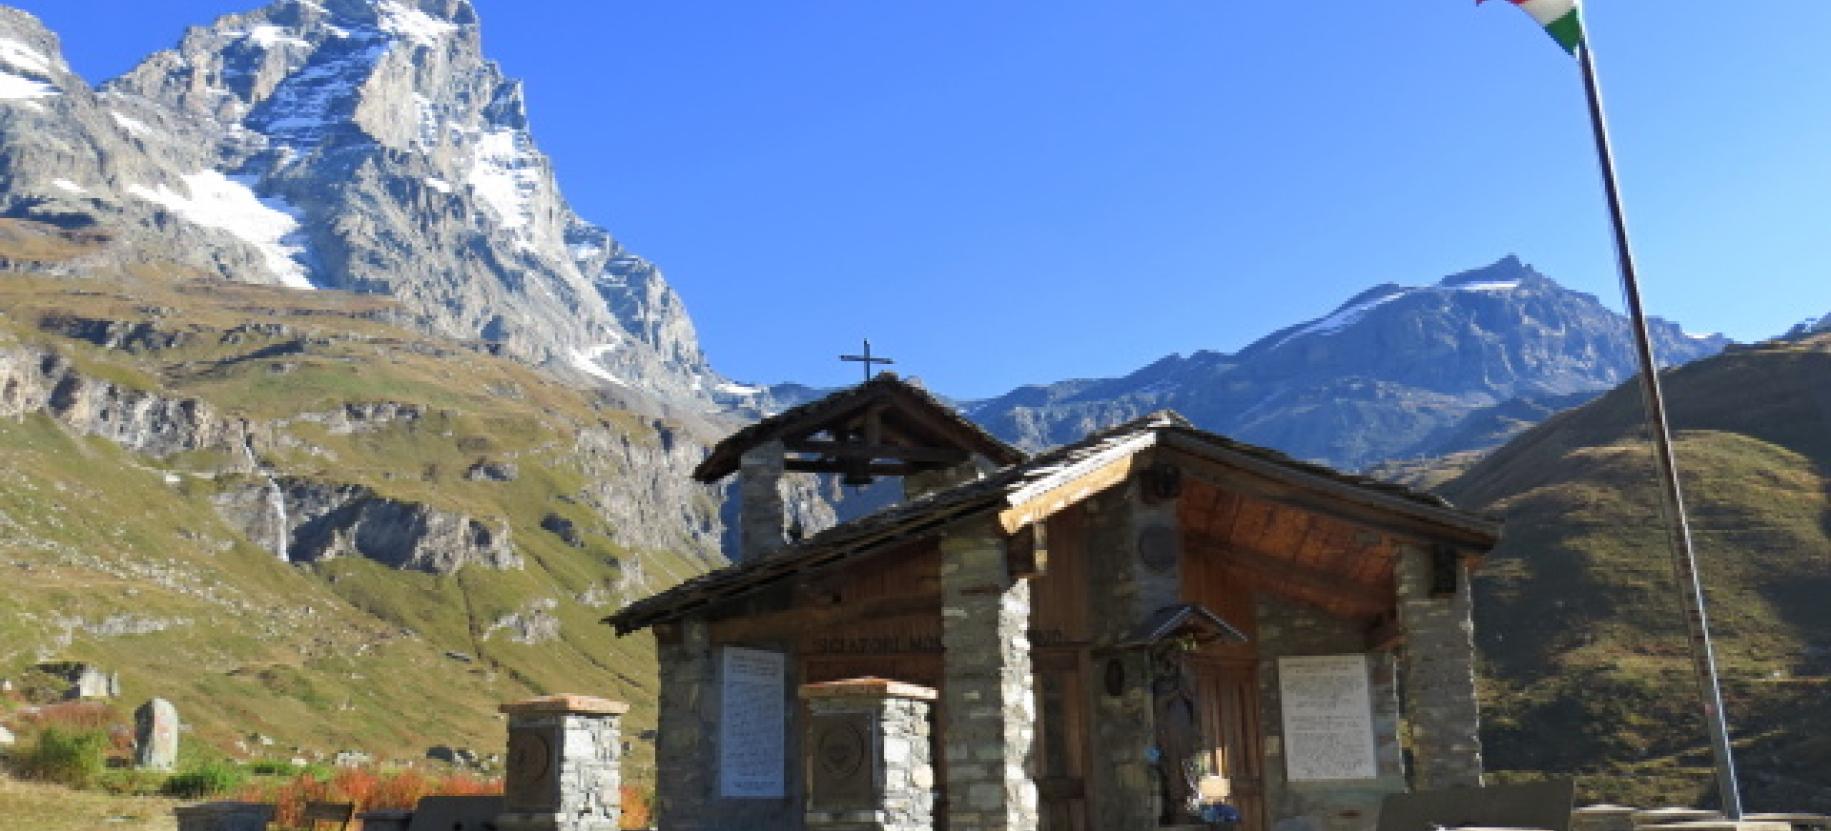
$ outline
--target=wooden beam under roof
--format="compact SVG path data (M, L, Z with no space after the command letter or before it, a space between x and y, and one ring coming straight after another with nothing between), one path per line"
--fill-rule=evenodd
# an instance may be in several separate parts
M905 476L934 469L941 465L933 463L869 463L859 459L811 459L791 458L784 461L784 469L793 472L828 473L860 473L871 476Z
M898 459L910 462L920 462L952 465L966 462L970 456L966 450L955 448L921 447L876 443L860 443L813 439L784 441L785 449L790 452L816 454L837 458L870 460L877 459Z
M1296 507L1412 539L1446 542L1484 552L1498 541L1499 523L1470 516L1454 509L1433 506L1319 476L1306 476L1310 481L1300 485L1289 481L1293 473L1288 468L1243 454L1220 450L1228 456L1225 462L1213 457L1219 449L1173 433L1165 443L1177 451L1174 458L1188 476L1210 485L1248 495L1264 501ZM1186 442L1197 442L1196 446L1184 447Z
M1275 592L1280 581L1307 592L1313 592L1365 616L1381 614L1391 609L1395 601L1392 589L1372 586L1328 571L1298 564L1283 557L1199 538L1185 538L1184 545L1189 553L1211 558L1220 565L1246 570L1266 579L1256 581L1256 585Z

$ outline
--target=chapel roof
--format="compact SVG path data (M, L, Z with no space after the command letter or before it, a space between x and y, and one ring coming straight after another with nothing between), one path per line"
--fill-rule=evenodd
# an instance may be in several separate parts
M1025 453L989 433L923 389L886 371L861 384L786 410L749 425L720 441L691 474L700 482L714 482L738 470L743 452L768 441L800 438L836 427L874 408L882 414L885 429L931 447L943 446L982 455L1001 467L1024 461Z
M1467 546L1487 550L1499 540L1498 520L1454 508L1440 496L1306 462L1197 428L1176 412L1159 411L1090 435L998 470L985 477L941 490L825 530L767 556L718 568L631 604L603 620L622 634L687 617L697 610L719 605L771 585L935 533L967 516L1014 511L1117 461L1158 446L1170 447L1363 508L1391 513Z

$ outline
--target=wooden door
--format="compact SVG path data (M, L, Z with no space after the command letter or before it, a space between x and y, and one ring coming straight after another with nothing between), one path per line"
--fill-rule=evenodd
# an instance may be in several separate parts
M1261 730L1256 660L1198 659L1195 666L1203 734L1211 745L1209 768L1227 779L1231 787L1231 801L1241 814L1240 831L1265 831L1265 801Z
M1036 707L1038 723L1034 777L1037 783L1043 831L1088 831L1087 785L1086 778L1089 737L1083 649L1043 649L1033 654Z

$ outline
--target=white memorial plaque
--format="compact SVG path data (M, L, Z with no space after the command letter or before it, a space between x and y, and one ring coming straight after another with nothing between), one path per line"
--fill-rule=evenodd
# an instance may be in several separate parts
M1290 781L1370 779L1378 776L1366 656L1354 655L1286 657L1278 659L1283 735L1287 775Z
M740 798L780 798L785 796L785 655L781 653L725 646L722 650L722 687L719 741L721 796Z

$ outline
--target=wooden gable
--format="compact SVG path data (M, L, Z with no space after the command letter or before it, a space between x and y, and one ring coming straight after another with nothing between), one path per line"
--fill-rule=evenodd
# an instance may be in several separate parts
M759 421L721 441L695 470L693 476L703 482L714 482L737 470L743 453L766 442L781 441L786 451L786 469L790 471L845 474L849 483L862 484L877 476L902 476L956 466L979 454L1000 467L1024 461L1024 453L990 435L929 394L888 372L867 382Z

